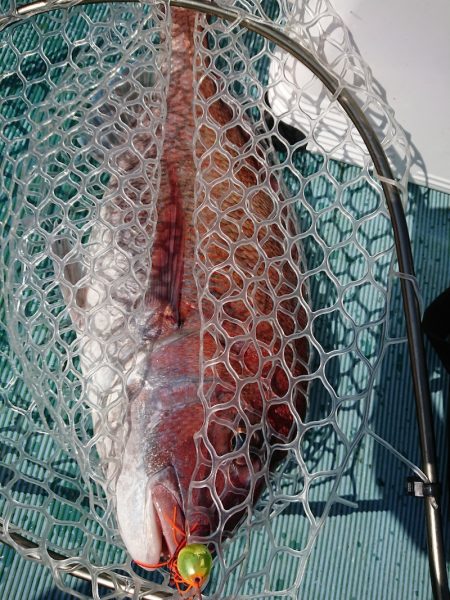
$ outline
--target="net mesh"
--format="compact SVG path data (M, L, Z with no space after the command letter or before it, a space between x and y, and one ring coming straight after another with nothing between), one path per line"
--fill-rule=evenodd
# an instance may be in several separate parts
M351 503L352 464L364 438L376 439L421 476L419 469L372 429L372 402L383 362L393 344L405 343L390 222L379 180L362 139L334 96L304 67L267 40L231 22L194 14L155 2L145 4L107 4L59 9L22 19L15 11L0 34L0 128L2 237L0 326L1 428L0 508L4 540L49 565L59 586L79 596L70 572L81 564L93 579L93 598L122 597L132 588L135 597L171 591L167 569L147 573L131 561L140 529L148 533L139 508L143 491L138 479L175 468L190 539L209 543L216 556L206 598L295 598L307 589L309 556L333 506ZM406 140L342 23L328 2L309 0L297 6L282 2L237 2L233 6L281 28L307 48L350 89L380 137L400 190L405 186L409 156ZM295 540L286 535L292 513L298 524ZM37 546L26 550L17 543L17 531ZM109 573L115 590L108 590L98 582Z

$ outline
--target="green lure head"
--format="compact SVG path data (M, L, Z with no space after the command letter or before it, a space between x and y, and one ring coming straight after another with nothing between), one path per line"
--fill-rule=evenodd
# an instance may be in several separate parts
M202 544L196 543L186 545L180 551L177 558L177 568L180 575L184 582L189 585L194 587L201 588L206 581L211 571L212 565L212 556L207 547Z

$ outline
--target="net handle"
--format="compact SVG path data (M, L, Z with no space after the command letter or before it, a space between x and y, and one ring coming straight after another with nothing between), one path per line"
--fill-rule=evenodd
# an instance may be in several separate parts
M324 67L312 53L273 25L266 23L238 10L203 0L169 0L170 5L216 16L226 21L234 21L241 26L273 42L307 67L326 87L348 116L360 134L370 155L383 190L391 219L400 274L415 277L412 253L408 230L398 185L395 181L387 157L375 132L350 90L341 86L338 78ZM408 278L401 277L403 307L405 312L410 360L411 364L422 460L422 469L431 484L438 484L437 457L433 417L419 306L414 287ZM450 600L445 558L440 502L436 496L424 496L431 581L435 600ZM37 0L19 8L14 12L0 17L0 31L13 23L37 14L81 4L102 4L105 0ZM107 2L133 2L136 0L106 0Z

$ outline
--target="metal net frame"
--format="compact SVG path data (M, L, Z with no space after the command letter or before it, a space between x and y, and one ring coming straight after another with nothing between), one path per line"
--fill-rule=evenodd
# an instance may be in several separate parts
M333 504L342 502L348 463L363 436L370 435L414 471L416 493L424 496L432 583L436 599L449 597L442 538L435 445L416 280L403 206L408 159L407 145L391 114L370 90L370 72L352 50L339 21L327 3L310 2L289 20L284 6L274 16L263 3L208 4L193 0L176 0L170 5L213 16L203 20L195 38L196 204L197 253L194 274L202 310L203 373L198 393L208 419L195 437L198 456L189 491L189 504L195 506L228 459L215 450L210 426L233 428L243 420L267 453L284 452L271 471L263 470L263 488L256 506L250 494L239 501L247 519L234 533L236 512L213 487L211 501L217 513L217 531L222 534L231 518L229 541L210 535L218 557L207 593L213 597L294 598L304 578L309 555ZM122 425L125 415L123 374L135 372L143 283L149 276L148 252L157 223L156 211L168 86L170 39L166 4L150 3L133 12L106 5L105 14L73 11L68 19L65 11L78 2L47 2L15 7L0 18L0 32L12 32L1 51L15 53L7 85L22 88L26 98L34 84L31 69L62 69L47 43L54 31L64 31L64 44L78 48L67 80L49 80L51 89L41 106L25 100L26 134L36 130L30 154L3 129L1 142L8 150L2 191L7 201L3 221L3 330L8 335L0 359L11 367L2 385L4 406L12 419L4 437L1 538L24 555L50 566L59 587L70 591L74 576L93 582L93 597L170 597L167 572L159 571L149 578L130 563L117 528L113 497L126 442ZM370 429L370 392L388 348L408 338L422 454L421 470ZM290 73L292 57L314 74L311 90L319 81L327 98L316 115L308 104L308 85L296 95L296 80L290 80L293 108L286 105L280 113L301 113L302 138L290 144L281 132L284 114L274 112L276 83ZM223 255L231 256L225 245L239 242L239 230L247 231L260 253L253 263L235 254L229 264L261 274L252 287L228 271L227 286L211 279L221 231ZM277 399L264 409L264 421L279 423L278 405L290 409L286 434L253 420L246 404L237 402L250 389L255 398L276 391ZM90 284L89 328L82 322L72 274L81 256L88 278L100 272L103 281ZM231 109L228 129L242 128L247 162L243 162L218 119L212 116L215 94L220 92ZM339 182L327 157L337 147L361 154L361 167L348 182ZM291 547L280 538L285 510L295 505L302 508L305 524L304 543ZM370 246L371 224L378 218L392 226L393 244L381 249ZM358 220L348 191L363 181L373 190L365 215ZM321 135L333 110L346 118L349 126L325 145ZM388 305L395 295L395 281L401 289L407 336L390 315ZM235 184L217 219L210 216L227 172ZM41 31L40 47L31 35L23 59L10 43L20 46L20 31L28 23L31 32ZM277 589L276 552L288 563L292 577L283 589ZM362 415L356 436L346 430L346 407L353 402ZM262 557L254 575L248 572L252 543L275 548ZM19 126L18 97L9 94L2 120ZM98 46L89 45L76 31L77 18L96 31ZM218 407L209 380L230 395L231 414ZM325 333L333 321L340 321L339 344L327 347ZM367 293L378 294L371 322L360 309ZM339 251L357 264L353 275L338 271ZM242 191L236 171L252 170L251 190ZM130 214L115 200L119 187L135 204ZM299 167L304 152L320 158L310 172ZM202 76L212 70L216 84L212 94L202 87ZM386 135L381 141L374 132L373 121L383 115ZM240 367L235 366L230 349L241 334ZM122 129L113 110L125 97L133 106L120 114ZM275 263L277 272L286 272L287 290L268 272ZM267 55L272 61L271 78L257 72ZM258 309L272 325L272 334L257 326ZM129 169L131 146L145 178ZM324 417L313 405L324 395L329 398ZM104 365L105 373L86 376L95 360ZM246 127L258 136L259 145L245 143ZM320 517L310 507L316 498L326 502ZM217 150L226 158L222 171L212 159ZM245 339L251 330L267 354ZM107 351L98 349L103 330L108 332ZM382 349L368 347L381 330ZM261 299L270 293L275 300L269 311ZM248 32L261 41L249 50ZM237 307L250 295L254 301L239 312ZM300 406L307 395L312 417ZM44 21L47 11L56 11L56 20ZM251 465L250 449L244 445L243 457ZM266 373L263 363L268 354L273 359ZM286 202L276 208L280 188ZM126 323L122 310L125 297L128 301ZM379 256L383 263L377 276L375 268ZM254 481L262 474L250 468ZM324 248L327 268L323 279ZM142 188L150 199L142 201Z

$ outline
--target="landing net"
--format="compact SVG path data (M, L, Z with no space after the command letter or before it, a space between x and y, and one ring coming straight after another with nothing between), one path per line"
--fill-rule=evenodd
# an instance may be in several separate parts
M199 311L199 359L198 398L206 417L196 433L186 513L188 522L211 522L209 533L191 537L210 544L217 556L205 598L314 598L306 564L331 512L358 507L353 468L363 444L380 444L420 476L419 468L376 432L373 400L383 395L383 366L405 339L391 227L380 181L360 134L339 104L314 75L275 44L231 21L199 15L193 40L193 105L178 108L194 116L193 156L195 189L192 206L194 258L191 269ZM70 570L82 568L93 581L93 598L146 597L146 593L175 595L164 568L149 574L133 564L118 530L115 491L129 434L130 382L136 384L142 350L142 322L158 220L164 140L168 130L170 60L178 39L171 40L170 9L162 2L137 4L105 4L56 9L24 19L16 14L0 33L1 279L0 329L1 425L0 509L3 540L51 568L57 586L81 598ZM273 24L302 44L350 90L379 136L400 190L404 193L409 159L408 144L343 24L328 2L311 0L297 6L281 2L238 2L232 6ZM223 487L233 463L247 470L245 486L239 476L230 496ZM232 442L219 448L217 438L226 429ZM115 590L100 585L106 574ZM16 534L33 543L25 549ZM4 15L18 8L4 3Z

